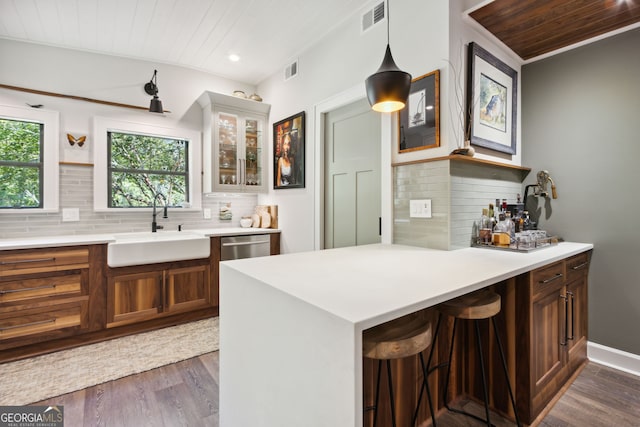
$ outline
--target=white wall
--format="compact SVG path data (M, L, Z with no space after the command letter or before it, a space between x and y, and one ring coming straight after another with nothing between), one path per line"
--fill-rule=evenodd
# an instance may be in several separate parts
M521 66L523 61L509 49L498 39L489 33L475 21L463 13L487 2L486 1L472 0L450 0L450 28L449 38L450 59L460 78L452 77L449 82L448 90L452 101L455 96L455 86L457 81L459 87L465 88L467 69L467 58L466 45L470 42L474 42L487 50L518 73L518 93L516 133L517 142L516 147L516 154L512 155L474 146L476 153L475 158L491 160L508 164L521 165L522 154L521 121ZM450 146L449 152L455 148L455 143Z
M275 122L303 110L307 113L306 152L306 189L272 191L258 199L263 203L279 205L280 224L283 228L282 252L296 252L314 249L314 222L321 208L315 205L316 193L321 183L315 181L315 176L322 176L314 169L319 162L314 155L321 141L315 141L314 107L360 84L364 98L364 80L378 68L382 59L386 42L386 26L383 22L362 35L360 31L360 13L352 16L319 43L299 55L299 76L284 82L283 73L277 73L258 85L258 92L272 104L270 120ZM516 57L495 40L486 38L473 26L463 20L462 13L474 2L458 0L434 0L428 1L408 0L401 2L392 2L390 6L390 43L394 58L399 67L417 77L437 69L441 70L440 94L441 126L441 147L433 149L397 155L395 116L391 121L392 142L389 148L392 152L392 162L401 162L448 155L458 144L451 117L456 111L451 101L455 96L455 80L450 73L449 58L457 70L464 89L466 70L466 43L475 41L520 73L520 64ZM481 149L477 150L477 157L521 165L520 120L518 115L517 134L517 154L512 156ZM375 2L370 2L362 11L369 9ZM383 168L390 168L390 164L383 164Z
M185 68L130 59L5 40L0 40L0 84L148 107L151 97L144 92L143 85L151 79L154 69L158 70L159 97L170 114L162 115L140 110L109 106L81 101L33 94L0 88L0 104L24 107L28 104L43 104L43 109L60 112L59 147L68 147L65 134L69 132L75 136L88 135L84 148L92 149L92 124L94 116L99 116L166 127L176 127L202 131L202 110L195 100L206 90L230 94L236 88L252 94L254 87ZM61 212L44 214L26 214L22 212L2 212L0 220L0 237L23 237L33 235L40 235L149 230L151 220L149 212L93 213L92 166L62 166L60 173L60 208L80 208L80 222L62 222ZM170 229L176 229L178 224L185 224L187 228L238 225L240 216L250 214L257 198L232 198L237 209L232 224L218 222L216 216L218 199L203 198L203 206L213 210L212 220L203 220L201 212L169 212L170 220L163 220ZM88 162L92 162L92 156L87 156Z
M322 143L314 138L314 107L319 104L360 84L365 97L364 80L376 71L382 60L386 43L386 26L383 22L361 35L360 28L360 12L349 18L328 36L299 56L300 75L285 82L282 73L277 73L258 85L258 93L272 104L270 121L274 122L304 110L306 114L306 189L270 190L269 194L258 198L261 202L279 205L280 224L283 229L282 242L282 252L292 252L314 249L314 219L320 208L314 205L316 187L320 184L315 181L316 145ZM448 55L447 29L448 23L448 2L442 0L432 1L409 0L401 2L390 2L390 43L395 60L400 68L418 76L445 66L444 58ZM361 12L373 6L371 1Z

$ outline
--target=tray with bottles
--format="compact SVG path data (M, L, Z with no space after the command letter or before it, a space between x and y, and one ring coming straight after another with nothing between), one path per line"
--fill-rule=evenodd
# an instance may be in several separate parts
M493 233L488 240L485 235L476 237L474 247L520 252L529 252L557 245L561 239L557 236L549 236L545 230L527 230L515 233L514 237L502 233ZM496 234L500 236L495 237Z

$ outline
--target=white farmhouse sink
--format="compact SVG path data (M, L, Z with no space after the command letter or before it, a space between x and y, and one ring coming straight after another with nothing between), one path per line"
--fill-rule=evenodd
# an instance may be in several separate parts
M206 236L188 232L167 231L159 232L148 232L126 233L114 234L115 241L108 244L107 253L107 264L111 267L117 267L175 261L204 258L210 256L210 238Z

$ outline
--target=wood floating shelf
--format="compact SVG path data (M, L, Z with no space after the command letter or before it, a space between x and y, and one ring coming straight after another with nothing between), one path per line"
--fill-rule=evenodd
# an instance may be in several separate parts
M392 167L404 166L416 164L447 160L467 163L496 168L501 168L510 170L514 170L520 173L522 181L531 172L531 168L520 166L501 163L488 160L480 159L463 155L449 155L439 157L403 162L393 163Z
M108 101L85 97L78 96L33 89L9 85L4 84L0 84L0 88L47 96L70 99L75 100L95 103L110 106L148 111L149 111L148 107L139 106L128 104ZM171 113L171 110L163 110L164 113ZM40 108L38 105L32 108Z

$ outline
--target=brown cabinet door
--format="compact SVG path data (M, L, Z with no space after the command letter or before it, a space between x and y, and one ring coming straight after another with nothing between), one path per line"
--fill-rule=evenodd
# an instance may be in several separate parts
M567 284L568 309L568 332L567 349L568 355L567 360L570 373L574 372L582 362L586 360L587 356L588 324L588 289L586 277Z
M551 292L540 298L532 304L533 326L531 330L532 340L531 370L533 389L534 400L540 397L545 400L544 395L550 392L555 394L555 390L548 390L547 385L551 384L551 388L564 366L564 337L565 302L563 298L564 293L562 287L557 291Z
M112 276L108 281L107 299L108 311L107 328L150 319L157 316L163 310L163 275L162 271L147 272Z
M171 312L187 310L191 310L211 305L210 288L210 267L207 265L166 270L165 275L166 284L165 307L165 311Z

